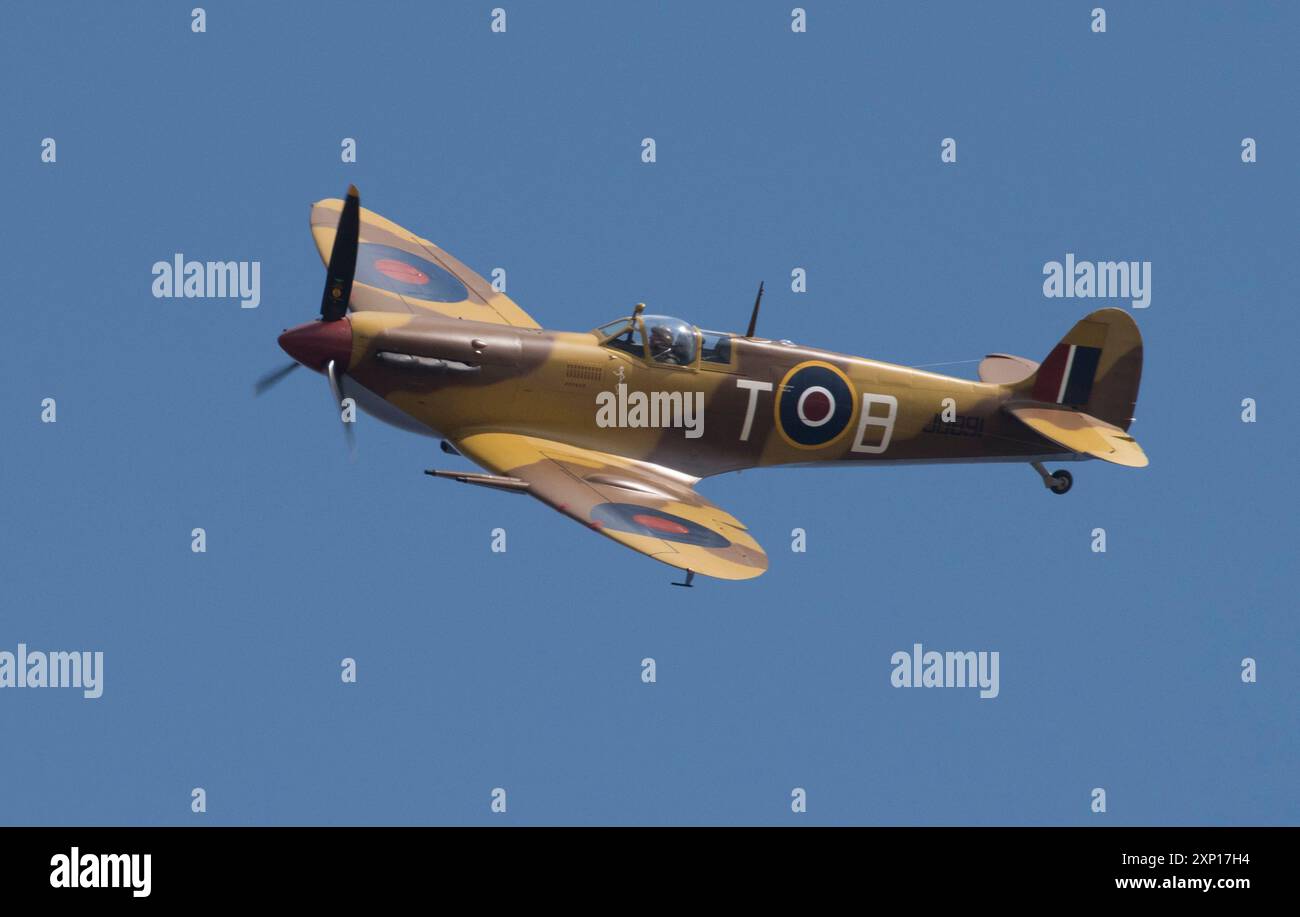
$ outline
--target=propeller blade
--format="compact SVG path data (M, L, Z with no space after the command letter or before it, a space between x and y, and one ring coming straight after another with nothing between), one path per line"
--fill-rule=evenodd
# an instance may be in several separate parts
M330 256L327 272L327 280L321 304L321 319L328 322L338 320L346 314L355 272L359 237L360 215L359 193L354 185L350 185L338 225Z
M254 387L254 391L255 395L259 396L263 394L279 382L300 365L298 362L293 362L281 368L268 373L259 378Z
M327 374L335 405L335 410L339 412L344 431L345 440L347 444L350 458L355 459L356 450L355 445L355 433L353 429L353 423L342 421L341 413L343 397L341 386L342 371L337 369L335 361L331 360L327 365Z

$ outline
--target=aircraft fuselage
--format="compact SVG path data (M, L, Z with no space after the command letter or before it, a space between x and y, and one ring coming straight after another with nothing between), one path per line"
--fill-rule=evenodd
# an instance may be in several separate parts
M612 347L593 332L571 333L393 313L356 312L351 315L352 345L347 376L387 403L379 407L359 397L362 406L383 417L389 406L450 441L483 430L519 433L665 466L696 477L761 466L839 462L919 462L1029 461L1047 457L1078 458L1030 431L1000 408L1016 394L1014 386L984 383L788 343L733 335L714 353L697 352L687 366L660 362Z

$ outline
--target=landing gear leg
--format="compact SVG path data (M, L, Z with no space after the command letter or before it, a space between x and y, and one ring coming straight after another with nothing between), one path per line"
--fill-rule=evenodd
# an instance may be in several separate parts
M1042 463L1035 461L1030 464L1041 477L1045 486L1056 494L1063 495L1071 489L1073 481L1072 474L1067 470L1061 469L1049 475Z
M671 585L685 587L689 588L693 587L693 581L695 574L694 572L687 570L686 575L685 582L672 582Z

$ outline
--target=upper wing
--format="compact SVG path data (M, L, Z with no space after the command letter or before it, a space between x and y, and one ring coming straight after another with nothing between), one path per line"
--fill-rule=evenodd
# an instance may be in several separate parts
M1124 430L1085 413L1061 407L1051 407L1008 405L1004 409L1039 434L1073 452L1085 454L1113 463L1130 467L1146 467L1149 459L1135 440Z
M454 442L461 453L493 472L526 481L528 493L600 533L666 564L704 575L726 579L745 579L758 576L768 568L766 555L741 522L692 490L693 479L660 467L534 437L503 433L478 433Z
M497 292L484 279L442 249L373 212L362 207L357 264L350 305L353 311L392 311L419 314L429 312L443 316L536 329L539 325L504 293ZM311 230L322 260L328 265L343 201L329 198L312 205Z

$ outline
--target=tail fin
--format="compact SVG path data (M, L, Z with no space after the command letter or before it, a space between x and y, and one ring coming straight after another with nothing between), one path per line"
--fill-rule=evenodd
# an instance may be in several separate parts
M1075 324L1068 334L1055 346L1035 372L1016 386L1017 393L1038 402L1063 405L1075 408L1124 430L1128 429L1133 419L1141 375L1143 347L1139 329L1129 313L1119 308L1105 308L1093 312Z

